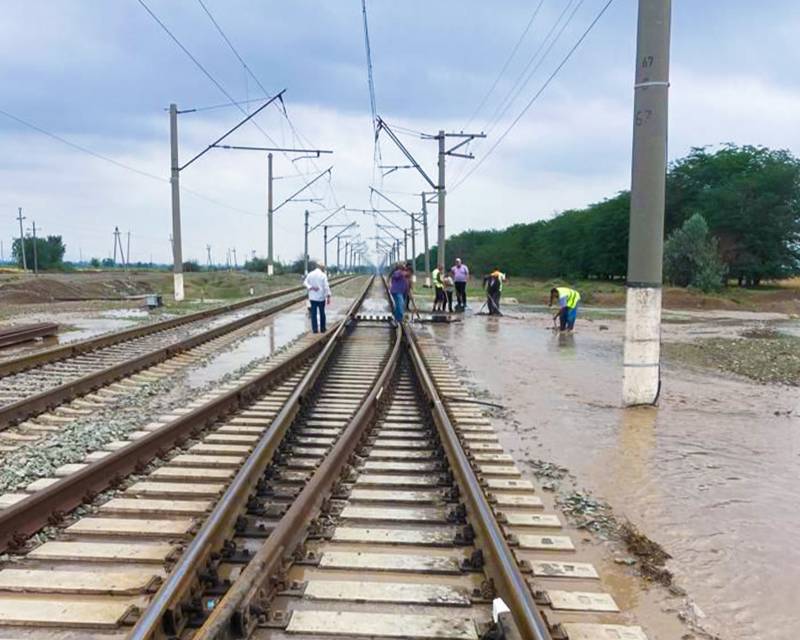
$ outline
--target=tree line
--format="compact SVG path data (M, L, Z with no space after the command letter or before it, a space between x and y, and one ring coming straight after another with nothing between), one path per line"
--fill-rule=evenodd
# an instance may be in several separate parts
M800 161L787 151L728 144L717 149L693 148L687 156L672 163L668 171L666 189L665 232L668 239L697 215L706 223L709 240L703 247L704 279L716 273L709 247L716 253L721 268L720 279L734 278L743 286L755 286L765 279L779 279L800 273ZM448 238L447 254L464 258L475 274L485 273L497 267L511 274L533 277L624 279L627 269L630 193L626 191L585 208L565 211L550 219L527 224L517 224L502 230L467 231ZM703 224L696 219L688 227L689 232L703 233ZM689 242L676 240L671 246L692 246ZM436 265L436 250L431 250L432 264ZM417 269L422 268L423 259L421 255L416 262Z

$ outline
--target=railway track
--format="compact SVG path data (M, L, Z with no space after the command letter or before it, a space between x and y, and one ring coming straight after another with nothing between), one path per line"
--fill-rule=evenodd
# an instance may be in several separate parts
M366 315L358 316L359 299L348 313L356 321L337 325L328 335L285 355L269 372L258 372L222 396L199 400L196 409L159 428L181 433L182 449L163 451L156 462L141 449L134 460L120 449L118 467L106 461L105 482L133 466L138 473L71 514L44 544L25 544L0 571L0 630L15 638L238 638L310 640L353 637L476 640L484 638L599 640L643 640L645 634L618 611L612 597L599 591L598 574L591 565L576 561L574 548L555 515L543 513L542 502L498 442L490 425L475 406L458 402L469 397L433 343L389 323L387 311L374 310L384 291L373 285ZM36 525L22 526L32 511L21 502L0 514L0 531L32 532ZM69 494L75 506L86 491L104 491L84 477L62 482L62 502ZM40 500L38 523L58 512L53 501Z
M278 291L249 300L95 338L75 344L59 347L0 363L0 432L12 425L52 409L66 402L94 391L266 317L305 299L303 286ZM12 450L25 441L36 439L37 428L44 431L60 422L58 416L47 425L29 425L30 433L24 432L18 437L8 437L0 433L0 452ZM94 408L89 404L75 407L78 416L82 410L90 411ZM69 419L71 411L67 410L61 418ZM350 278L343 278L333 284L345 283Z

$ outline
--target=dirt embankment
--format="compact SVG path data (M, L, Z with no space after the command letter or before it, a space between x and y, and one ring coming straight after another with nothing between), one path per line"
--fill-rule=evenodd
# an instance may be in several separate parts
M759 290L750 290L730 288L719 294L707 294L689 289L665 287L663 291L663 305L665 309L684 310L694 310L755 311L781 313L800 316L800 289L790 287ZM604 307L621 307L625 305L625 290L618 292L603 292L591 293L589 304Z
M0 280L0 304L31 304L70 300L114 300L123 299L130 296L141 295L152 291L153 287L145 281L137 279L128 279L121 275L109 274L93 274L87 277L77 276L68 276L60 275L18 276L7 276Z

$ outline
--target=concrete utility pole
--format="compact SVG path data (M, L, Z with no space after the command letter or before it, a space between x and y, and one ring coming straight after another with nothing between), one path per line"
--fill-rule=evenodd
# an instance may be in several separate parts
M324 224L323 229L323 261L327 269L328 265L327 253L328 239L328 226Z
M626 285L626 327L624 349L623 403L627 406L656 404L660 390L660 339L665 193L667 154L669 65L671 0L639 0L634 111L631 201L628 270Z
M117 261L117 251L118 239L119 231L117 226L113 233L114 242L113 240L113 264L116 265Z
M439 148L438 159L438 176L437 195L438 217L437 250L437 265L441 265L446 266L445 259L445 198L446 194L445 183L445 134L443 130L440 130L437 135Z
M273 250L273 155L271 151L268 155L268 244L267 267L267 275L271 277L274 273Z
M179 180L180 168L178 154L177 105L173 103L169 107L170 119L171 172L170 182L171 186L172 216L172 233L174 297L175 301L182 301L184 297L184 290L181 229L180 192Z
M32 221L32 237L33 245L34 275L38 275L38 260L37 245L36 226L35 221Z
M427 195L424 191L421 195L422 199L422 211L423 233L425 259L425 287L431 287L431 271L429 247L428 230L427 205Z
M178 163L178 146L177 117L180 112L175 104L170 104L171 168L172 208L173 238L174 236L173 247L174 296L176 301L184 300L184 291L180 215L180 204L179 173L214 148L232 148L218 144L254 117L277 99L282 99L284 89L254 111L192 158L182 166Z
M24 236L23 221L27 218L22 215L22 207L18 207L18 218L20 229L20 246L22 258L23 271L27 271L27 267L25 251L25 241Z
M131 233L129 230L127 233L126 251L125 258L125 267L127 272L130 261L130 245Z
M437 264L445 265L445 198L446 194L445 177L445 160L447 155L468 159L474 159L474 155L470 153L456 153L456 150L468 144L474 139L487 137L484 133L446 133L442 129L435 135L422 134L422 139L434 139L438 141L438 179L437 184L430 178L388 125L379 116L377 120L378 124L376 133L384 130L390 138L425 180L435 191L437 195L438 213L438 231ZM458 138L462 140L447 150L446 146L446 138Z
M309 222L309 211L306 209L304 213L304 275L308 275L308 244Z
M209 244L208 243L206 247L207 251L207 266L210 268L212 265L211 249L211 245Z
M235 246L232 250L234 269L234 270L238 270L238 262L236 249Z
M274 275L273 250L273 216L279 209L289 202L323 176L331 172L331 167L312 180L307 183L300 189L276 207L273 203L273 152L304 154L309 157L321 158L321 154L332 154L332 150L287 148L275 147L262 147L218 144L219 140L208 148L216 148L230 150L269 152L267 157L268 161L267 218L268 235L267 264L267 275Z

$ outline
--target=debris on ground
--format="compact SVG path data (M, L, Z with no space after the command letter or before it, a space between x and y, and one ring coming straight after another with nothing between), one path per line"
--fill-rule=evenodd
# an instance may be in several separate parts
M709 338L687 343L665 343L665 351L668 357L704 367L717 369L746 377L762 384L774 383L800 387L800 338L767 328L755 328L746 331L739 336L732 338Z
M628 550L639 559L641 572L644 577L668 587L672 584L673 574L665 568L666 561L671 557L659 544L645 535L632 523L626 520L620 523L618 531Z

